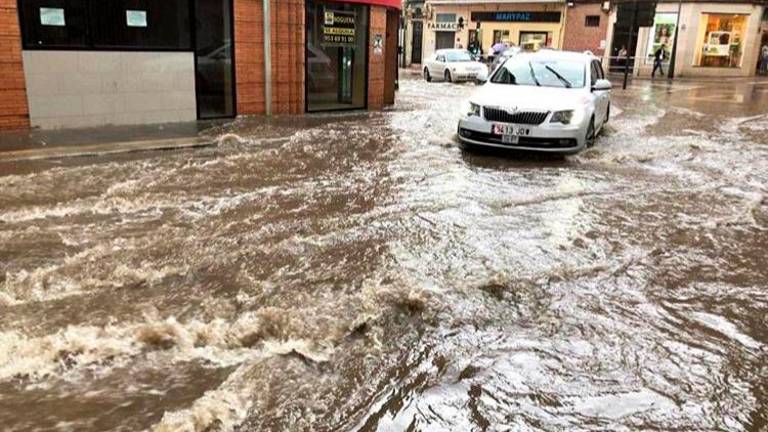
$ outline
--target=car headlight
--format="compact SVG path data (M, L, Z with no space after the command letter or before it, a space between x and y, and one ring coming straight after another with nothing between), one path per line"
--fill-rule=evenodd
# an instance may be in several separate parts
M565 125L571 124L574 116L574 110L565 110L563 111L558 111L554 112L551 118L550 123L561 123Z
M469 103L467 107L466 114L468 116L478 116L478 118L481 114L481 109L480 105L470 102Z

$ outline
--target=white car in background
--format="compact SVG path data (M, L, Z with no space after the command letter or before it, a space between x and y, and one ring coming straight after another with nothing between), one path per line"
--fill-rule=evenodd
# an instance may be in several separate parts
M437 51L426 59L423 72L425 80L430 82L434 79L441 79L447 82L471 81L480 82L486 82L488 74L488 69L486 65L473 59L472 55L469 51L461 49L445 49Z
M482 146L566 154L573 154L593 145L599 132L610 119L611 83L606 79L600 60L589 54L547 50L534 53L522 53L510 59L495 71L488 82L471 97L466 110L458 124L458 137L463 147Z

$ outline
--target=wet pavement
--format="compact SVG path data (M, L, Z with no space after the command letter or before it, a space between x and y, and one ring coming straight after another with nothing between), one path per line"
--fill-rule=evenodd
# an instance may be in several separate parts
M768 82L742 80L715 84L640 82L614 94L613 119L593 149L567 159L515 154L461 152L453 140L460 104L475 87L404 80L394 109L379 113L240 120L219 129L220 143L216 148L0 165L0 423L6 431L194 430L199 431L506 431L649 430L764 431L768 429L768 117Z

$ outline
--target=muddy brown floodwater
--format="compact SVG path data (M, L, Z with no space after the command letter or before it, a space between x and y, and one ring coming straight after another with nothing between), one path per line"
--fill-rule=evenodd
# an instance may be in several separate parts
M719 83L710 93L693 84L639 84L614 96L614 118L594 149L567 159L462 152L453 141L460 103L474 88L404 80L395 108L381 113L240 120L215 132L228 137L213 149L0 165L0 423L4 431L513 431L648 430L765 431L768 427L768 123L765 84Z

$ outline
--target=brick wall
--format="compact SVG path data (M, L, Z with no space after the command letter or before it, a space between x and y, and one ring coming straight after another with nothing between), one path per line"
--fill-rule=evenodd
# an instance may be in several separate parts
M16 129L29 127L29 117L21 50L21 39L19 27L16 0L0 0L0 130Z
M272 72L273 85L272 90L273 114L296 114L304 112L304 0L271 0ZM237 81L237 102L238 114L242 115L265 114L264 75L263 20L262 0L235 0L234 6L235 22L235 54Z
M604 50L600 48L601 41L607 39L607 34L609 15L601 10L601 3L583 3L567 8L563 47L565 50L578 51L591 51L598 57L603 56ZM585 27L586 16L593 15L600 17L600 25L597 27Z
M375 6L370 6L370 13L369 38L369 65L368 88L368 108L374 110L384 108L385 82L385 72L386 44L382 53L376 53L373 46L375 37L378 34L386 38L387 11L385 7Z
M305 0L271 0L272 26L271 30L272 42L272 70L273 88L272 93L274 114L299 114L305 112L304 95L305 29Z
M237 101L237 112L242 115L263 114L265 111L264 100L263 21L262 4L261 0L234 0L234 16L235 62Z

